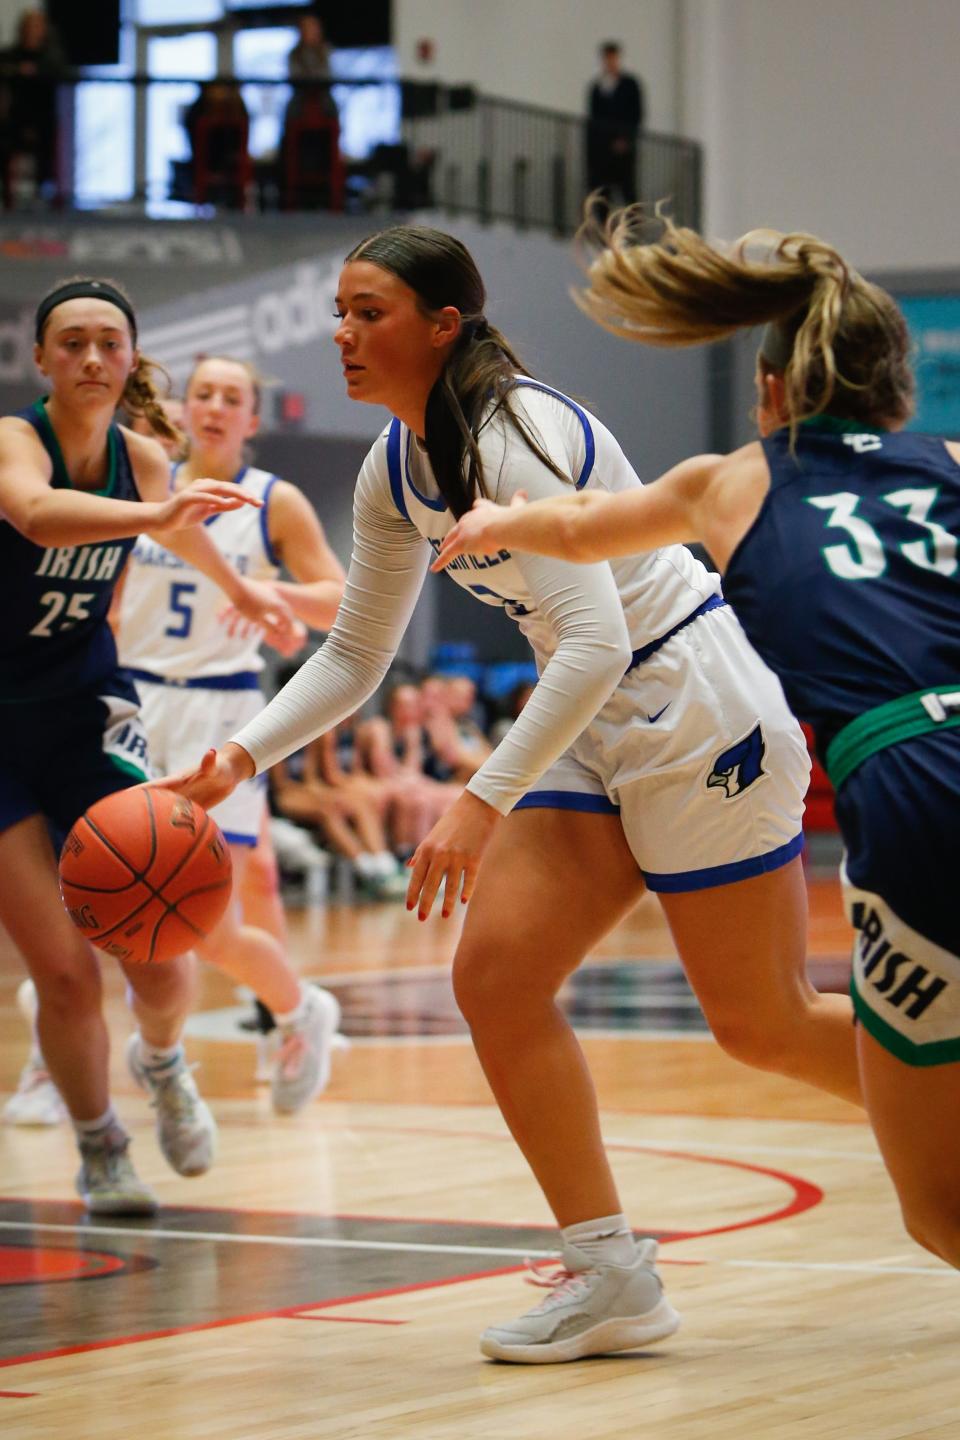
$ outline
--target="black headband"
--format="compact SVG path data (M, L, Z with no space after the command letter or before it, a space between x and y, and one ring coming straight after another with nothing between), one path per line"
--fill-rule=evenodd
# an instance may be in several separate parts
M52 310L66 301L78 298L93 298L105 300L120 309L129 322L134 342L137 338L137 324L131 304L125 296L107 281L95 280L80 280L66 283L53 291L42 300L37 308L35 320L35 333L37 344L41 342L45 324Z

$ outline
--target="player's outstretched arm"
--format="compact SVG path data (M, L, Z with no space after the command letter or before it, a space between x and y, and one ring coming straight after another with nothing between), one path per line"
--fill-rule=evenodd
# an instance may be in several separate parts
M238 784L255 774L254 760L242 747L233 742L228 742L220 750L210 749L205 753L197 767L150 783L159 788L174 791L207 810L228 797Z
M164 483L146 495L141 488L143 502L113 499L76 489L52 488L52 463L31 426L13 416L0 420L0 513L27 539L40 546L65 546L128 538L149 529L158 534L195 524L222 510L236 508L236 499L225 485L199 493L188 508L176 497L169 497ZM164 453L155 445L159 457Z
M702 499L723 457L702 456L682 462L654 483L616 494L592 490L526 503L518 494L506 508L480 499L447 536L431 569L441 570L460 554L490 554L501 548L588 563L654 549L668 543L702 539L699 512Z

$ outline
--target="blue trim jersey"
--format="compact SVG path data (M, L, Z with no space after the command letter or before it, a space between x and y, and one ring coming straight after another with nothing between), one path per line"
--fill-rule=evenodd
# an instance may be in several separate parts
M635 653L662 639L719 591L719 580L680 545L608 564L584 565L501 550L494 555L460 557L448 568L447 576L483 603L505 609L534 648L541 680L513 728L468 783L469 790L505 814L585 728L618 686ZM393 660L431 560L455 521L441 494L425 448L406 426L394 421L372 447L360 473L354 503L354 547L343 600L328 639L263 714L235 736L262 770L354 712L375 690ZM555 475L502 413L491 413L479 431L486 494L504 503L521 489L532 499L585 487L617 492L641 484L615 438L599 421L571 399L543 384L520 377L510 400L515 414L565 478Z
M875 706L927 687L956 688L960 677L960 467L940 439L911 433L875 431L828 420L802 425L793 455L784 429L762 441L770 472L770 489L754 523L733 554L724 577L724 591L754 646L780 679L793 712L813 725L821 756L834 735L852 719Z
M240 625L232 635L220 618L226 603L223 592L212 580L149 536L140 536L133 547L119 603L118 645L122 664L135 672L143 672L157 680L203 682L244 673L252 690L258 688L256 674L264 667L260 652L262 637L260 630ZM238 574L255 579L272 579L279 574L279 565L270 540L268 527L270 498L277 477L261 469L248 466L234 478L238 489L263 502L262 509L249 505L215 515L204 523L212 541Z
M0 602L4 619L0 640L0 703L58 699L94 689L117 669L116 647L106 618L114 588L134 542L133 538L64 547L38 545L27 539L8 522L0 518ZM106 485L95 493L111 499L136 501L140 499L125 441L119 428L112 424L108 433L109 470ZM52 488L73 488L43 400L16 416L32 425L52 462Z

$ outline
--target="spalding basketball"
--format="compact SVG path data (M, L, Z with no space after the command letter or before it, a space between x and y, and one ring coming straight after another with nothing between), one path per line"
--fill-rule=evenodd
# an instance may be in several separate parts
M229 849L219 827L201 807L168 790L139 786L119 791L94 804L75 824L64 844L59 863L61 898L75 924L94 945L123 962L158 963L182 954L210 932L224 914L230 899L232 866Z

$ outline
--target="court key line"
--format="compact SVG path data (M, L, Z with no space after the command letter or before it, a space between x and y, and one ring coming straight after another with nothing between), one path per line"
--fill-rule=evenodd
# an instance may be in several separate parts
M73 1226L49 1222L40 1223L0 1221L0 1229L64 1233L86 1233L107 1236L133 1236L180 1241L209 1241L231 1244L249 1244L371 1250L416 1253L486 1255L517 1258L557 1256L557 1248L546 1250L480 1246L461 1246L415 1242L384 1242L313 1237L298 1237L152 1229L145 1227L112 1227L83 1224ZM884 1275L922 1275L956 1278L956 1272L949 1267L895 1266L864 1262L813 1262L778 1260L724 1259L704 1257L695 1261L688 1259L682 1263L714 1264L730 1268L780 1269L794 1271L814 1271ZM669 1259L661 1256L661 1263L670 1263Z

